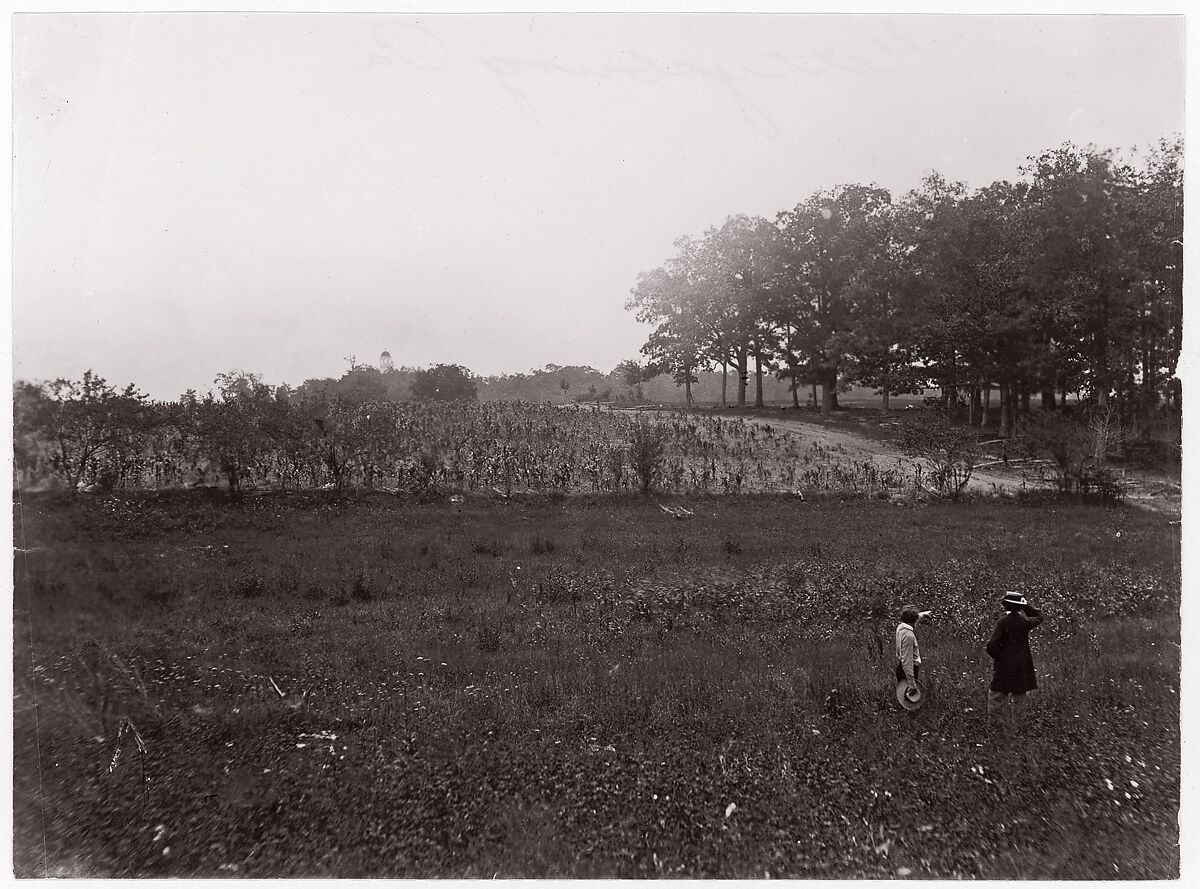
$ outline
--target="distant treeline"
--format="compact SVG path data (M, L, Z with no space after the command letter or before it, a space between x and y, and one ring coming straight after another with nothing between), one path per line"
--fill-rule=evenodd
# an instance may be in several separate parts
M523 373L477 376L460 367L470 385L465 383L447 388L452 395L447 398L431 391L426 398L413 386L432 370L404 366L384 371L365 365L355 365L340 378L309 379L297 387L278 387L282 397L297 397L310 400L337 397L358 402L395 402L413 400L455 400L455 396L470 399L472 385L475 398L481 402L522 401L533 403L644 402L685 405L687 397L684 388L676 383L671 374L660 372L656 367L625 361L607 373L588 366L563 366L552 364ZM691 390L694 404L719 404L722 400L722 381L720 372L704 371L696 373ZM765 382L764 396L766 403L790 403L792 397L788 382L770 379Z
M337 397L358 402L395 402L413 400L456 400L549 402L622 400L630 397L619 371L604 373L591 367L550 365L524 373L478 376L460 365L439 365L434 368L424 369L404 366L382 371L371 366L354 364L341 378L310 379L294 389L283 387L284 395L310 399ZM422 386L422 380L435 373L456 375L453 385L442 388Z

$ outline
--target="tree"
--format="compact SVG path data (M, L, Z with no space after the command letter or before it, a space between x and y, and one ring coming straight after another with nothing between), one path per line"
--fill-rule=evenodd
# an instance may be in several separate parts
M272 442L267 429L267 416L278 409L274 388L262 382L260 375L238 370L219 374L214 380L219 398L210 391L204 399L192 403L186 415L197 440L209 459L216 464L228 479L231 491L237 492L244 482L265 468L272 451Z
M338 381L332 378L309 378L297 387L294 394L297 399L310 402L318 402L329 398L336 390Z
M384 374L370 365L356 365L345 374L337 383L333 391L341 399L355 403L378 403L388 400L389 389ZM396 374L394 370L388 373Z
M1139 172L1141 187L1136 210L1143 236L1138 246L1137 258L1143 292L1147 299L1142 330L1142 385L1148 390L1166 390L1175 377L1182 344L1184 199L1183 192L1183 139L1177 136L1170 140L1164 139L1150 152L1144 169Z
M568 390L585 391L589 385L598 387L608 382L607 376L593 368L585 366L562 366L555 364L552 371L545 368L533 369L528 374L505 374L477 379L479 401L519 400L534 403L551 401L563 395L562 381L568 382Z
M632 290L625 308L637 311L637 320L657 325L640 351L653 363L671 373L677 385L684 386L686 403L690 406L693 402L691 386L696 380L695 372L708 362L704 355L706 334L702 315L703 293L700 284L691 278L686 257L687 240L677 242L681 254L664 266L639 275L638 284Z
M1182 139L1162 140L1140 158L1122 167L1129 186L1118 193L1121 206L1119 217L1127 221L1122 233L1125 275L1132 316L1136 316L1128 343L1131 350L1118 361L1119 372L1115 389L1122 425L1135 429L1154 417L1157 407L1171 398L1181 346L1183 238L1183 194Z
M270 394L270 387L263 383L261 375L242 370L236 369L224 373L218 374L214 381L222 401L228 402L256 398Z
M643 364L631 358L620 363L613 371L613 375L633 393L635 400L643 401L642 383L649 381L663 372L663 367L653 362Z
M713 356L727 364L738 373L738 407L745 407L750 358L754 358L756 386L755 407L763 407L762 382L773 340L769 307L772 286L780 266L779 229L764 217L730 216L722 226L706 232L703 251L706 280L721 319L719 347Z
M117 390L89 369L80 380L59 379L45 384L19 384L17 388L16 431L30 433L50 448L50 468L74 491L85 478L94 478L107 488L119 483L141 456L140 437L152 419L148 398L133 385Z
M895 394L919 393L925 386L925 373L915 366L916 357L911 329L916 317L917 291L913 265L908 261L908 245L902 241L897 226L897 215L890 207L866 218L862 224L873 228L864 234L859 268L846 285L846 295L850 308L850 327L843 341L849 365L849 376L861 384L873 387L882 396L884 413L890 412L890 397Z
M454 364L440 364L426 370L418 370L414 375L411 390L412 397L418 401L477 401L477 388L469 370L462 366Z
M1148 221L1137 210L1141 184L1135 170L1110 151L1098 151L1093 147L1081 149L1069 143L1031 159L1023 170L1031 179L1030 192L1036 249L1030 274L1041 285L1056 292L1069 320L1067 339L1078 355L1086 397L1103 413L1107 412L1110 397L1116 396L1120 425L1126 423L1137 372L1140 334L1149 333L1145 311L1146 296L1155 292L1153 281L1163 276L1161 253L1149 263L1152 269L1140 270L1138 259ZM1107 436L1097 436L1097 460L1103 461Z
M1032 243L1027 184L999 182L972 193L935 175L927 178L921 188L905 197L903 212L917 297L912 336L915 350L928 376L942 386L947 405L956 404L958 391L970 390L971 421L978 412L979 391L997 383L1000 392L1001 434L1012 434L1020 392L1027 392L1042 375L1053 339L1046 327L1056 316L1050 302L1038 299L1028 273Z
M836 392L847 353L847 337L852 328L853 306L848 289L861 270L881 248L877 218L891 202L887 190L874 186L850 185L815 194L791 210L780 213L777 222L782 234L781 287L785 290L796 313L798 335L794 339L822 390L821 408L826 411L836 408Z

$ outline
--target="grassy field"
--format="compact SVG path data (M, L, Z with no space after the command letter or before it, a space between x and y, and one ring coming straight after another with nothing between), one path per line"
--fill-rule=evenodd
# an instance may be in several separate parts
M676 520L639 496L468 499L463 509L389 496L340 497L331 492L228 499L212 492L96 497L41 495L17 503L14 604L15 862L19 876L898 877L1166 878L1178 875L1179 731L1179 525L1139 509L1024 500L900 506L868 498L764 496L669 498L695 514ZM1048 616L1032 640L1041 683L1017 738L988 736L983 709L990 666L983 648L1004 589L1022 589ZM908 600L938 613L920 632L930 703L915 715L898 710L891 695L891 638L898 606Z

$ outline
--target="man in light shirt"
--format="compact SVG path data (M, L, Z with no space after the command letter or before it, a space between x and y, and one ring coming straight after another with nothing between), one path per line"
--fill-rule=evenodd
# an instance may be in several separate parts
M926 619L933 613L929 611L918 611L915 605L905 605L901 610L900 621L895 634L895 647L897 659L896 677L898 682L906 682L906 691L914 691L918 688L917 684L921 662L919 647L914 628L922 619Z

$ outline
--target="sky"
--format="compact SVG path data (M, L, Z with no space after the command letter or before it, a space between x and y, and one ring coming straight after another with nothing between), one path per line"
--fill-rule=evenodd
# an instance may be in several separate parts
M374 365L385 348L398 365L463 364L478 374L525 372L548 363L590 365L604 371L637 354L649 331L624 306L638 275L668 260L676 237L699 234L734 213L774 215L822 188L871 181L902 194L932 170L974 186L1016 176L1025 157L1068 141L1108 148L1144 147L1184 129L1183 19L1178 16L563 14L450 15L176 14L20 14L13 19L13 374L18 379L77 377L88 369L162 399L211 388L216 374L243 368L274 384L344 374L350 358Z

